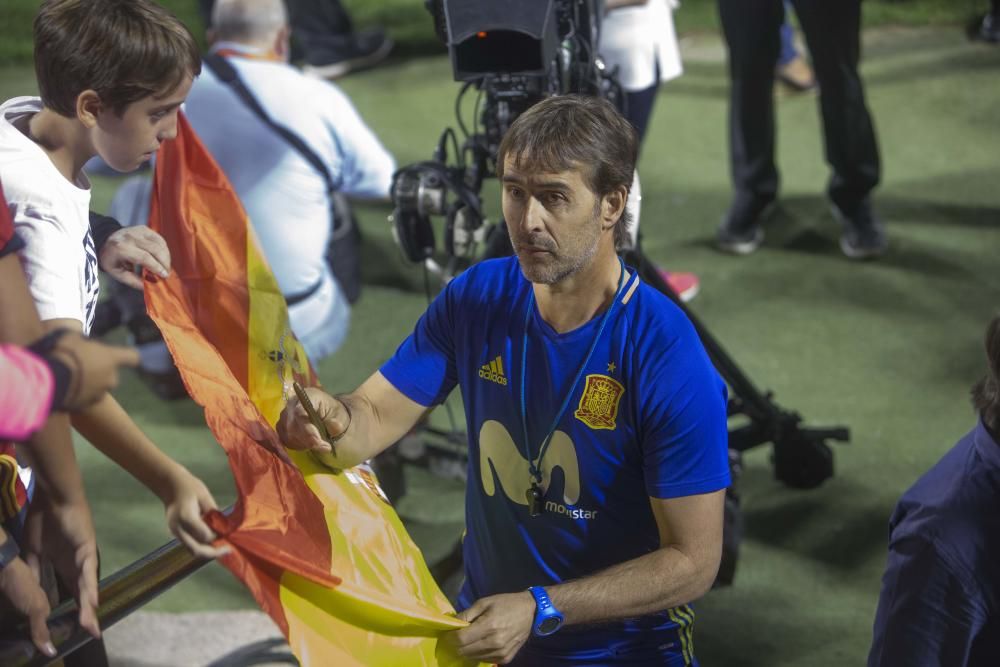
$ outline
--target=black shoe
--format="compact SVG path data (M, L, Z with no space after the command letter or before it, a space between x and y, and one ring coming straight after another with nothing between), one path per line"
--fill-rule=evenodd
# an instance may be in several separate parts
M722 251L738 255L748 255L757 250L764 240L764 234L761 224L774 210L774 200L748 195L738 194L716 234L716 245Z
M341 53L339 59L328 63L316 64L306 64L303 68L303 72L312 76L328 79L335 79L343 76L351 72L372 67L384 60L390 53L394 45L393 40L387 36L383 29L372 29L356 33L348 48Z
M835 219L841 224L844 230L840 240L840 247L845 256L851 259L861 260L878 258L884 255L888 249L888 242L883 223L873 212L870 202L866 199L849 215L835 203L831 201L831 210Z
M978 34L979 39L986 42L995 44L1000 43L1000 17L988 12L984 17L980 26Z

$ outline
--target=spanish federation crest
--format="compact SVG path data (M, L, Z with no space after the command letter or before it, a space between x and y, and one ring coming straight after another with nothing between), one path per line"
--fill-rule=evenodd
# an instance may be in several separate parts
M620 400L624 392L624 387L617 380L604 375L592 374L587 376L584 391L574 416L593 429L607 429L612 430L616 428L616 419Z

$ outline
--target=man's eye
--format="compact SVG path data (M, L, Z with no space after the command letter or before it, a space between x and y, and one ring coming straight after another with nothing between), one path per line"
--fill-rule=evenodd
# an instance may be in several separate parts
M510 187L508 190L508 196L512 198L518 199L522 197L523 192L520 188Z
M564 196L560 193L556 193L548 193L546 196L547 201L552 204L557 204L562 202L565 200Z

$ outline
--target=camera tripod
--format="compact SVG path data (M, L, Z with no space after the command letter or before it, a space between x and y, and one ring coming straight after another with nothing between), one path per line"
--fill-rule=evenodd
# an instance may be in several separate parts
M802 418L797 412L786 410L775 403L770 392L761 392L698 319L663 280L655 266L638 248L623 253L626 263L635 267L643 280L670 298L685 314L694 326L711 360L730 389L729 416L743 415L749 419L749 424L729 430L729 450L740 453L768 442L774 443L773 460L775 478L790 487L804 489L815 488L834 474L833 453L826 441L849 441L849 428L843 426L824 428L806 427L802 425Z

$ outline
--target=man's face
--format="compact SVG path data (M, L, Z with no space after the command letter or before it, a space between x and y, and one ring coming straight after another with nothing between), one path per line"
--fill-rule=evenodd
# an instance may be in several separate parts
M534 173L516 167L511 157L506 155L504 163L502 210L524 276L533 283L556 284L576 273L589 264L596 253L602 236L601 201L587 186L581 167L557 173Z
M121 172L132 172L155 155L161 142L176 137L177 117L180 106L184 102L193 83L193 78L187 76L176 88L161 95L149 95L127 106L121 116L109 108L100 111L93 135L94 146L98 154L115 170Z

